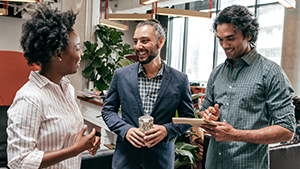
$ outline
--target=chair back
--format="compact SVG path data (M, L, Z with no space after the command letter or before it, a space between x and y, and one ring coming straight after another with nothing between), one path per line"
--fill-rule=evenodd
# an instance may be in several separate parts
M28 81L28 76L29 78L30 71L35 71L41 69L37 66L28 66L27 61L21 52L9 51L0 51L0 60L1 58L0 67L0 106L8 106L12 104L14 98L17 91Z

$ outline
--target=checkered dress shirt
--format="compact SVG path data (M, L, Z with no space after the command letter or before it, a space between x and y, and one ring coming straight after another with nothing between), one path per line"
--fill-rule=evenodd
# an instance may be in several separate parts
M221 114L218 121L226 122L236 129L243 130L253 130L263 128L272 125L279 125L293 132L295 126L294 113L294 108L292 104L292 97L294 93L289 80L280 66L257 53L256 49L252 49L250 52L237 61L235 68L233 70L231 59L215 68L211 74L207 85L205 98L202 105L201 110L206 110L209 106L213 106L215 102L224 103L220 110ZM256 144L244 142L219 142L211 137L207 155L206 168L211 169L268 169L268 144Z
M153 107L154 104L157 98L161 84L163 73L164 68L164 64L162 61L162 65L159 71L155 76L150 79L146 76L145 71L142 65L139 62L138 77L138 83L140 94L141 99L143 104L144 111L144 115L150 115L152 111Z

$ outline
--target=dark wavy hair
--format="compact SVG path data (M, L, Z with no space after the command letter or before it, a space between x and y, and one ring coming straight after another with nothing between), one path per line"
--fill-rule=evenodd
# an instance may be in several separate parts
M156 36L158 41L162 36L166 42L165 36L166 36L165 34L165 30L164 29L160 23L157 19L147 19L149 20L143 21L137 24L136 28L147 25L151 25L156 31Z
M30 20L26 21L22 26L22 36L20 40L20 43L24 53L24 57L28 60L28 65L34 65L32 64L41 65L45 65L50 61L51 56L55 56L62 51L64 51L69 44L69 33L75 30L72 28L75 23L76 16L78 13L74 14L72 10L65 12L57 12L57 10L52 10L45 6L38 8Z
M255 43L257 39L258 33L259 25L256 18L253 17L253 16L246 7L238 5L234 5L227 7L220 12L215 20L213 24L213 30L215 34L217 31L217 26L224 23L230 23L236 26L236 28L240 29L245 37L248 36L248 32L250 32L252 36L251 40L249 41L251 45L255 46Z

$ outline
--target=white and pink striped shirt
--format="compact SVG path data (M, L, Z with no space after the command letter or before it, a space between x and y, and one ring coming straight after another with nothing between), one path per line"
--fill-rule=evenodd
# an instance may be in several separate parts
M61 86L54 83L37 72L31 72L29 80L17 93L12 104L7 112L8 118L8 124L7 131L8 137L7 142L8 166L13 169L16 168L26 168L34 169L39 168L44 154L44 152L57 150L71 146L74 142L77 134L83 127L83 118L75 100L74 89L67 78L63 77L60 82ZM79 169L81 164L81 154L75 157L67 159L49 167L49 169Z

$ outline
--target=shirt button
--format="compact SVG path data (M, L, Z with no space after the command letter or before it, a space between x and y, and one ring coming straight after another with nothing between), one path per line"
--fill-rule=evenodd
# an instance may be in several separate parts
M221 153L218 154L221 155Z
M230 103L226 103L227 107L229 104Z
M233 86L229 86L230 90L232 87Z
M223 122L226 122L226 119L223 119Z

